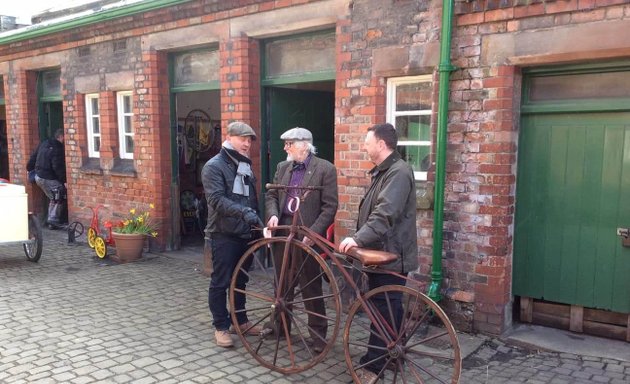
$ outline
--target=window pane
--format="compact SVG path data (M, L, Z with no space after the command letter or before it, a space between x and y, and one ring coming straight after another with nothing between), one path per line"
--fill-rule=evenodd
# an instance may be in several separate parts
M132 154L134 149L134 145L133 136L125 136L125 152L128 153Z
M419 83L400 84L396 86L396 111L431 110L431 100L432 84L429 82L417 82Z
M531 80L529 96L530 101L563 100L569 100L599 98L625 98L630 97L630 72L624 72L593 73L581 74L574 74L538 77L533 77Z
M98 117L94 117L93 119L92 117L92 130L94 134L99 134L100 132L100 122Z
M284 39L271 42L265 45L266 78L309 73L315 73L335 70L335 35L332 31L331 33L312 35L289 39Z
M402 158L410 164L415 172L425 172L429 169L430 163L430 146L398 146L398 152L401 154Z
M124 119L124 132L129 134L132 133L131 116L125 116Z
M0 98L4 99L3 98L5 97L4 90L4 85L3 78L4 77L0 76Z
M43 72L42 76L43 80L42 82L43 86L43 96L61 96L60 72L59 70L55 71Z
M431 115L425 115L419 116L396 116L395 125L397 132L399 141L431 141L430 132L430 127Z
M94 151L96 152L100 152L100 137L94 137Z
M98 99L99 98L94 98L90 99L91 103L92 111L91 111L93 115L98 115L99 113L98 106L99 108Z
M123 112L126 113L131 113L131 96L123 96Z
M216 49L211 51L201 51L181 53L175 56L175 85L178 86L189 84L206 83L219 80L219 55Z

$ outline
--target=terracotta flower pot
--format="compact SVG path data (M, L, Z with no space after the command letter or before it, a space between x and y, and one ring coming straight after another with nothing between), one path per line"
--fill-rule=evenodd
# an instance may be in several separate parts
M112 235L115 241L116 251L116 256L112 256L119 262L124 263L140 259L142 256L146 235L142 234L126 234L113 232Z

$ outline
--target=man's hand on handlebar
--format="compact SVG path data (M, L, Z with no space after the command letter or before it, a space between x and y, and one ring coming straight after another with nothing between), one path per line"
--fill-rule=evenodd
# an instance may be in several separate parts
M267 227L272 228L276 227L278 225L278 221L279 221L278 217L274 215L275 216L271 216L267 223Z
M339 251L342 253L347 253L351 248L355 247L359 246L358 245L355 240L351 237L346 237L339 245Z
M310 247L311 247L315 244L313 240L306 236L305 236L302 241L304 244Z

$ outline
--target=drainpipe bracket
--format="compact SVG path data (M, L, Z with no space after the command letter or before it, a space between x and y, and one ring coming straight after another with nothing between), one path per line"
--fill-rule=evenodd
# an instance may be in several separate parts
M451 72L455 71L459 69L459 67L453 65L449 63L450 64L440 64L438 67L438 71L441 72Z

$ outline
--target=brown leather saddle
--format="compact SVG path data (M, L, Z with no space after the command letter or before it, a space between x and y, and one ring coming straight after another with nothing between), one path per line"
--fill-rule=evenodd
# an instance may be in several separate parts
M367 266L378 266L387 264L392 262L396 260L398 256L396 254L384 251L374 250L356 247L352 247L347 253L347 255L354 259L358 260L362 265Z

